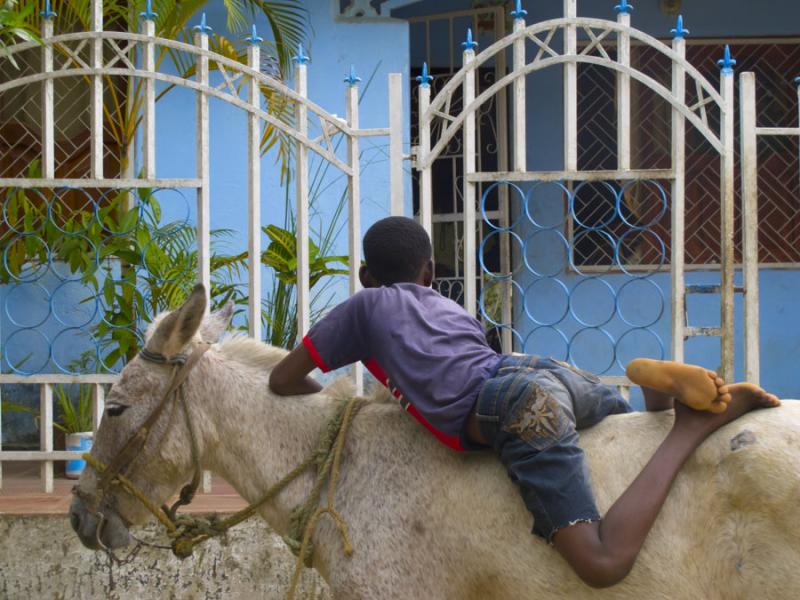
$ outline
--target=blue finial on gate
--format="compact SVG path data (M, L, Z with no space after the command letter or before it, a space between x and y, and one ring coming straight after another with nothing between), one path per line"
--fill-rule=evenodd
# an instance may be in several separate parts
M146 4L145 11L141 12L139 16L146 20L155 20L159 15L153 11L152 6L152 0L147 0Z
M690 34L690 31L684 28L683 19L682 15L678 15L676 22L676 27L670 30L674 37L674 39L681 39Z
M474 50L478 45L478 43L474 41L471 28L467 28L466 41L461 43L465 51Z
M355 86L363 80L355 74L356 72L353 64L351 64L349 74L345 77L344 82L351 86Z
M429 87L430 83L434 78L430 75L429 76L427 64L425 61L422 66L422 70L421 75L417 76L416 79L420 84L421 87Z
M717 63L721 69L721 73L726 74L733 74L733 67L737 62L731 58L729 45L725 45L723 59L718 60Z
M523 19L527 15L527 11L522 8L521 0L516 0L515 5L515 10L509 14L515 19Z
M206 13L202 13L201 18L200 24L193 27L194 30L198 31L203 34L207 35L212 32L212 28L207 25L206 18Z
M50 0L46 0L44 10L40 12L40 16L46 19L52 19L56 17L57 13L52 10Z
M310 62L310 58L305 54L304 49L301 42L298 45L298 50L296 55L291 58L296 64L300 65L304 65Z
M633 5L629 4L627 0L620 0L620 4L616 5L614 8L615 12L619 14L630 14L634 9Z
M264 39L257 35L256 26L254 23L251 30L251 35L243 37L243 40L247 42L252 45L259 45Z

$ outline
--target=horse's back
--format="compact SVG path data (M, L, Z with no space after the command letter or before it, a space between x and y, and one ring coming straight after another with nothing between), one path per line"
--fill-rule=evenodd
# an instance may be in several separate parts
M800 402L789 401L777 409L755 411L717 431L698 449L681 471L629 578L609 590L592 590L580 582L554 550L530 532L531 520L516 489L491 451L458 455L439 445L406 414L387 405L369 408L354 424L350 463L357 473L345 474L346 496L355 504L354 543L361 541L373 551L392 555L384 563L402 585L405 596L436 597L436 590L447 590L445 597L473 598L566 597L744 598L790 590L800 595L800 577L790 566L800 563L800 520L792 517L800 494ZM674 415L670 413L634 413L609 417L594 427L581 432L581 445L585 451L599 510L603 514L635 478L670 429Z

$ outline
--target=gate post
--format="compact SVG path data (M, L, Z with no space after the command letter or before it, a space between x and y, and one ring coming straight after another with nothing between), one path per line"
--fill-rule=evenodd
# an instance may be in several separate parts
M249 81L248 100L254 111L248 113L248 280L249 287L248 310L249 336L260 341L262 337L261 308L261 217L260 194L260 144L261 140L260 119L255 111L259 109L261 96L259 85L255 76L251 76ZM252 35L245 40L248 44L247 54L249 67L257 73L260 67L260 43L264 40L257 35L255 25L252 25Z
M721 230L720 253L721 287L720 291L721 307L720 325L721 329L721 376L726 381L734 381L733 332L734 276L734 221L733 217L734 195L734 90L733 67L736 61L731 59L729 46L725 45L724 58L717 62L721 68L720 90L723 102L720 121L720 134L723 150L721 157Z
M360 290L359 272L361 263L361 230L360 207L360 146L357 131L359 127L359 109L358 84L361 80L355 73L355 68L351 65L350 75L343 80L347 83L346 92L346 118L351 133L347 135L348 149L348 160L352 173L348 177L348 203L349 213L348 218L350 267L349 282L349 293L351 297ZM363 369L360 363L356 363L353 367L356 395L363 395ZM393 210L396 200L394 187L396 180L392 176L392 204ZM395 165L391 164L389 173L393 173ZM390 111L390 122L394 119ZM402 204L402 193L399 200Z
M208 33L212 30L206 23L206 16L203 12L200 25L195 26L195 43L203 54L197 55L196 74L197 81L201 88L197 91L196 102L196 176L200 181L197 190L197 243L199 280L210 294L210 201L209 162L209 117L208 98L203 90L208 86L209 76L208 56L204 53L208 51Z
M463 241L464 307L470 315L476 316L476 266L475 262L476 234L475 206L476 202L476 183L470 180L470 175L474 173L476 168L476 112L468 109L475 99L475 70L473 65L477 43L472 40L472 30L468 28L466 41L461 44L464 48L463 55L463 67L465 71L463 86L463 108L470 111L464 120L463 131Z
M684 362L685 328L685 276L684 272L685 214L685 119L678 109L672 108L671 129L671 166L673 173L671 192L672 205L671 210L671 307L672 359L677 362ZM683 66L678 61L672 61L672 95L681 105L685 103L685 74ZM689 32L683 26L682 16L678 16L675 29L671 31L673 35L672 48L681 59L685 58L685 37Z
M744 295L744 358L745 380L759 385L760 373L759 340L759 306L758 251L757 144L756 120L755 74L750 72L740 73L740 144L743 246L742 251Z
M296 276L297 280L297 329L298 337L302 338L307 332L310 326L309 269L308 189L308 149L302 141L298 141L296 151L296 234L297 246L296 250L297 260ZM299 134L306 139L308 134L307 107L304 102L307 96L307 64L310 58L305 55L301 44L298 49L298 54L293 58L296 65L295 74L295 90L301 99L296 102L296 126Z
M421 75L416 78L419 83L418 92L419 130L419 146L417 160L417 165L424 165L420 170L419 180L420 200L420 220L422 226L432 239L432 185L431 172L432 164L427 164L430 152L430 118L426 117L430 102L430 83L433 78L428 73L427 63L423 63Z
M403 118L402 73L389 73L389 91L389 159L390 181L390 215L395 216L405 215L402 146L403 142Z

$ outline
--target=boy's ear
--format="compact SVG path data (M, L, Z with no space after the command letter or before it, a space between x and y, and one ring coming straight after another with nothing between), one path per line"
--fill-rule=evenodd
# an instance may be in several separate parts
M432 284L434 272L434 266L433 259L430 259L423 268L421 275L422 284L426 287L430 287Z
M359 279L363 288L376 288L381 286L377 281L372 275L369 271L366 265L362 265L359 270Z

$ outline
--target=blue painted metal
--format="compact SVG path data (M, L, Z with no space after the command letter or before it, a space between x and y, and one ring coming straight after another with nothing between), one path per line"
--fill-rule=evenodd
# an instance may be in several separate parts
M416 81L419 82L421 87L429 87L430 83L434 77L428 74L428 67L426 62L423 62L422 68L421 75L416 77Z
M257 35L256 26L257 25L253 24L251 30L250 36L243 37L243 40L247 42L252 45L259 45L263 42L263 38Z
M795 77L794 80L793 80L796 85L800 86L800 77Z
M145 11L141 12L139 16L146 20L155 20L159 15L153 11L152 6L152 0L147 0L146 5Z
M56 17L57 13L52 10L50 0L46 0L45 3L44 10L39 13L42 18L46 19L52 19Z
M363 80L355 74L356 72L353 64L351 64L349 73L348 73L343 81L350 86L355 86Z
M736 60L731 59L730 49L729 45L725 44L724 51L723 59L718 60L717 64L721 69L721 74L733 74L733 68L736 64Z
M619 14L630 14L634 9L633 5L629 4L627 0L621 0L619 4L614 7L615 12Z
M527 11L522 8L521 0L516 0L515 5L515 10L509 14L515 19L523 19L527 15Z
M160 289L186 275L193 267L190 248L183 250L174 261L165 261L162 254L190 226L191 206L182 190L152 190L148 192L115 189L93 195L83 189L61 187L44 194L41 190L8 190L2 199L2 224L9 237L0 256L8 281L1 305L4 316L3 371L26 375L47 372L79 374L76 369L86 369L90 372L116 372L123 366L124 359L109 358L108 345L115 333L124 330L142 342L145 322L158 310L164 310L163 297L158 307L153 306L150 289ZM115 213L111 205L130 193L138 193L137 202L123 221L108 218ZM10 253L20 250L20 244L25 244L27 254L38 258L12 271ZM122 312L118 299L123 296L140 298L145 311ZM62 259L65 249L77 246L83 261L80 265L68 264ZM40 217L22 222L28 208L22 202L41 207ZM100 232L102 243L88 238L90 230ZM43 238L45 231L56 231L59 235L47 237L53 248ZM81 356L88 357L88 362L75 362Z
M298 48L297 55L293 56L293 60L297 65L304 64L309 64L310 60L309 56L304 53L304 49L302 43L298 44Z
M682 15L678 15L676 22L676 27L670 30L674 37L674 39L678 39L685 38L691 32L684 28L683 19Z
M477 42L473 40L472 29L467 27L466 41L461 44L465 51L469 51L474 50L478 46Z
M211 27L207 25L206 14L205 12L202 12L200 24L193 27L193 30L199 31L202 35L203 34L207 35L213 31Z
M483 281L479 305L481 318L498 330L512 330L516 350L533 354L547 353L600 374L622 374L624 363L632 357L626 344L644 334L656 341L647 345L653 358L665 358L665 346L656 330L662 328L667 305L663 290L653 279L666 262L666 246L653 229L664 218L668 202L664 187L657 181L637 180L633 181L580 182L572 190L563 182L533 182L526 191L518 183L496 182L486 187L481 195L480 208L486 231L479 248L479 262ZM500 236L507 236L515 262L511 273L494 273L487 266L486 253L499 247ZM488 199L498 197L500 186L505 186L514 217L508 226L502 227L488 217ZM628 251L630 239L640 240L645 235L651 249L659 254L644 272ZM498 322L495 286L512 286L514 304L510 323ZM578 250L585 240L594 248L604 248L607 259L586 267L585 257L578 260ZM626 194L634 184L648 186L649 192L637 207L637 217L625 202ZM602 364L578 365L592 354ZM487 311L488 296L493 296L492 315ZM598 194L598 208L594 208L592 194ZM594 211L590 218L586 216L587 207ZM637 346L635 353L649 355ZM608 351L597 352L598 343ZM523 291L520 281L530 282ZM521 331L529 332L523 340Z

